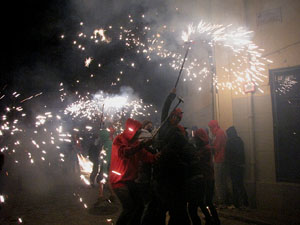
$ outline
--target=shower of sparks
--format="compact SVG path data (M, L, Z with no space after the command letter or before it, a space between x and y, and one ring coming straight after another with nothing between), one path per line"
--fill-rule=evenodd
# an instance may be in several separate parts
M278 76L277 78L278 86L275 91L280 95L288 93L292 88L292 87L298 83L295 76L294 75L291 75L287 76Z
M188 57L184 68L185 74L181 80L198 84L197 90L201 91L205 85L204 80L209 77L213 77L213 83L217 89L225 89L236 90L236 92L244 93L244 86L250 83L254 83L257 87L266 80L266 76L264 72L266 64L272 63L272 61L262 56L264 49L258 47L252 40L253 32L243 27L236 28L231 24L227 25L219 24L213 24L201 21L197 25L189 24L185 31L176 30L174 27L170 28L166 25L154 29L149 26L142 27L136 26L132 26L134 19L130 14L128 24L116 28L115 32L119 33L119 41L123 42L129 50L135 48L137 54L142 53L148 61L161 59L160 68L165 65L169 66L175 70L179 70L184 59L183 52L180 47L183 43L170 43L166 38L181 32L182 41L185 43L192 42L190 49L195 52ZM227 66L223 66L221 71L216 77L213 59L213 54L215 47L222 49L232 55L231 61ZM95 29L92 37L93 41L99 34L102 42L108 39L104 34L105 29ZM136 63L122 57L120 60L125 65L132 68L136 68ZM205 56L194 54L200 49L208 51ZM111 83L112 86L118 85L121 81L120 77L115 77L116 80ZM80 48L80 39L73 42ZM174 52L174 44L179 46ZM81 33L79 37L88 36L85 34ZM108 29L113 29L110 25ZM123 74L122 70L119 74Z
M87 158L80 154L77 155L78 159L80 168L81 172L81 173L86 174L90 174L92 171L93 163Z
M263 49L259 48L256 44L251 41L252 31L249 31L242 27L234 29L231 24L226 26L222 25L214 25L201 21L197 26L191 25L188 26L188 31L183 33L183 38L188 39L192 38L197 41L200 38L208 41L208 43L211 47L218 46L224 47L224 50L230 50L234 57L231 64L227 67L222 67L223 71L219 77L218 75L214 81L217 88L225 88L237 90L242 93L243 91L243 86L252 82L257 86L264 81L267 77L264 73L266 63L271 63L273 62L263 57L262 56Z
M115 121L127 116L131 118L139 117L149 117L153 112L155 113L157 112L154 108L152 104L144 104L142 99L132 98L128 96L110 95L103 93L105 92L100 92L92 97L87 96L83 97L71 104L65 109L64 114L74 116L72 117L86 118L90 120L95 119L99 119L102 115L102 110L103 104L105 108L104 113L104 120Z
M213 78L213 83L217 89L228 89L243 93L245 84L253 83L258 86L265 81L265 65L273 62L261 56L264 50L258 47L252 40L253 32L249 31L242 27L236 28L232 25L213 24L202 21L196 25L191 24L185 27L185 31L180 27L176 28L163 24L155 28L148 25L135 24L136 19L129 14L127 21L122 21L123 25L117 26L108 25L106 28L94 29L91 35L80 31L72 42L73 46L80 52L84 52L85 62L81 65L89 68L88 76L90 80L102 75L96 71L90 71L94 68L103 70L106 64L89 53L89 47L100 48L104 45L108 46L113 42L121 42L127 50L143 56L148 61L157 61L160 68L169 67L178 72L183 62L186 43L190 43L190 53L186 60L182 81L196 85L196 90L201 91L207 87L205 80ZM73 153L78 160L80 171L80 178L86 185L90 185L89 178L93 164L81 151L81 142L86 140L81 134L88 134L96 129L93 122L98 121L103 115L103 120L113 122L119 132L123 131L120 120L130 118L142 119L156 116L158 112L152 104L145 104L142 99L124 94L108 94L102 91L95 94L89 92L84 94L80 90L80 85L84 82L74 76L72 86L78 87L74 95L69 93L63 83L58 83L57 88L58 97L57 102L62 103L67 102L71 104L52 111L47 105L41 106L39 110L32 112L33 121L29 128L23 125L30 112L23 106L35 100L44 93L42 92L28 96L15 91L11 94L1 92L0 97L1 104L6 99L13 99L13 103L7 105L0 116L0 138L4 140L0 151L11 156L16 167L23 164L36 168L41 165L49 167L65 165L68 161L66 146L72 145ZM139 69L139 62L123 54L118 60L118 64L123 65L111 81L111 86L122 85L122 77L127 75L126 67L130 71ZM232 55L230 64L222 67L220 73L215 74L214 55L220 48ZM297 82L292 78L283 80L277 90L281 94L286 94ZM5 202L4 195L0 195L0 203ZM80 22L80 29L84 30L84 23ZM151 77L147 77L147 84L151 82ZM141 15L141 19L146 19L146 15ZM66 40L67 34L60 37ZM258 91L263 92L262 88L258 87ZM101 182L106 183L106 176ZM116 170L111 172L120 175ZM175 39L181 35L181 40ZM24 222L19 217L19 223ZM112 32L115 36L109 37ZM84 202L83 207L88 208ZM76 140L73 134L77 135Z

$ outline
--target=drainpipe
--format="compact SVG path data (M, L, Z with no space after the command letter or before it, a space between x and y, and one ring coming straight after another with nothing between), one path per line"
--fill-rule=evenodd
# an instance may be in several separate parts
M218 112L216 100L217 92L217 90L214 84L214 81L216 77L216 70L215 53L215 49L216 48L212 47L208 49L208 61L210 65L210 69L212 73L211 80L211 93L212 111L212 120L218 119L217 118L217 112Z
M211 79L212 84L211 84L212 100L212 120L218 119L216 117L217 108L216 110L216 95L217 95L215 86L214 85L214 76L216 75L212 75L212 81ZM213 74L215 73L213 70Z
M256 185L257 177L256 162L256 158L255 139L255 128L254 107L253 98L254 92L253 94L252 92L248 94L248 108L249 112L248 117L249 137L250 143L250 164L251 178L251 182L253 185L253 190L252 188L254 202L252 202L254 208L256 208Z
M248 197L253 197L254 201L249 203L255 208L256 208L257 204L256 196L257 190L257 176L256 155L256 151L255 144L256 146L255 135L255 130L254 99L254 92L250 92L249 94L248 92L248 123L249 131L250 151L250 181L252 184L252 188L251 190L253 195ZM252 3L248 0L243 0L242 3L243 3L245 20L245 25L248 26L248 17L247 10L249 6ZM252 76L250 73L250 79L252 82ZM250 61L250 57L248 60Z

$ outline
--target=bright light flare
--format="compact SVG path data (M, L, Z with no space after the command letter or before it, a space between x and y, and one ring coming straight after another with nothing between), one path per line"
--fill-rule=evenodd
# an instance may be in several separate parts
M81 173L84 174L90 174L92 172L93 164L88 158L86 158L81 154L77 154L78 159Z

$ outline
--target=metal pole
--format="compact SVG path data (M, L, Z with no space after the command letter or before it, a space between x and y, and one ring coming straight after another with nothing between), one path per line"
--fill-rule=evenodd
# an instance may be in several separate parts
M155 132L153 135L152 139L154 139L154 138L158 133L162 126L167 122L171 115L171 113L170 113L167 118L163 121L159 127ZM171 112L173 112L179 105L179 104L183 102L183 101L180 97L178 102Z
M181 66L181 70L180 68L179 74L176 81L175 85L175 89L177 87L180 77L181 76L184 65L189 51L191 42L189 42L187 50L185 54L183 62Z
M102 114L100 118L100 130L102 128L104 116L104 105L106 104L103 104L102 107Z

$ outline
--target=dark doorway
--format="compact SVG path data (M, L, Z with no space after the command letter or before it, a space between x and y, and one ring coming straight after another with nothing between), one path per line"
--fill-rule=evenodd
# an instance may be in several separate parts
M270 70L270 77L272 100L274 124L274 135L276 159L276 173L277 181L296 182L300 182L300 66L287 68L282 69Z

